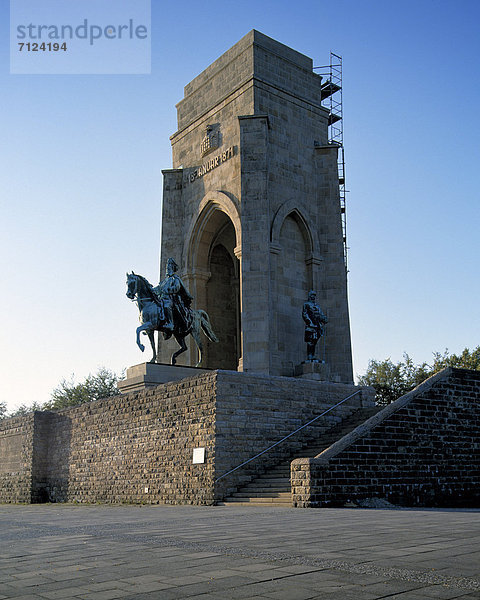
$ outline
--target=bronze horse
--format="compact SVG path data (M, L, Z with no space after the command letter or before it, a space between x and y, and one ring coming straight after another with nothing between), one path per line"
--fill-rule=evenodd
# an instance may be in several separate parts
M201 337L202 330L208 339L218 343L218 339L212 329L208 315L205 311L201 310L188 309L190 314L190 326L186 329L180 329L175 325L172 333L170 328L164 327L166 323L165 312L161 303L162 299L157 296L153 290L153 286L143 276L133 273L127 275L127 297L136 302L140 313L139 317L141 324L136 330L136 338L137 344L142 352L145 348L139 337L141 332L148 335L153 351L153 358L148 362L155 363L157 358L154 335L154 331L163 332L168 338L171 333L181 348L172 354L171 364L175 366L177 357L188 349L184 339L190 334L196 343L199 353L197 368L201 364L203 347Z

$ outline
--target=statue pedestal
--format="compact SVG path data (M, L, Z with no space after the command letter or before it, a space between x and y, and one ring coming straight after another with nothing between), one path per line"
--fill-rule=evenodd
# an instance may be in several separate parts
M294 372L294 376L306 379L321 381L332 381L330 374L330 369L327 363L315 361L313 362L303 362L300 364L295 366Z
M205 373L211 370L194 367L182 366L175 366L167 364L147 363L143 363L127 368L126 379L119 381L117 386L122 394L154 387L164 383L175 381Z

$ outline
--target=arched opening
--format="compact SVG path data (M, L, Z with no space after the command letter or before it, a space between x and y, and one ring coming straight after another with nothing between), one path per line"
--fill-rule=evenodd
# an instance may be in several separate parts
M213 368L235 370L237 369L239 357L240 327L239 294L239 281L237 260L233 254L233 243L235 238L232 224L229 221L221 233L212 244L209 260L210 278L207 283L207 304L210 318L219 339L218 343L208 342L206 350L206 366Z
M238 245L238 233L230 216L219 202L226 202L222 196L211 201L206 202L202 211L192 226L187 248L187 272L186 276L189 281L191 291L194 295L196 308L205 309L209 315L212 327L219 339L217 343L204 339L204 348L202 366L215 369L237 370L241 353L240 292L240 263L234 252Z
M280 361L280 372L284 375L292 375L294 366L304 358L304 327L302 317L302 307L306 299L306 295L311 286L311 274L306 262L309 252L308 241L305 234L303 224L296 212L291 212L284 220L281 226L278 239L280 249L276 268L277 302L276 319L278 354Z

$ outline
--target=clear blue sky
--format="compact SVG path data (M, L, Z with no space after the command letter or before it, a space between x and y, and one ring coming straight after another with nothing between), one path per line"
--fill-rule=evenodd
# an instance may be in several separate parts
M9 75L9 5L1 0L1 43L0 88L2 144L0 166L2 196L0 230L2 284L0 298L1 337L0 397L11 409L21 403L44 402L63 377L80 379L104 365L118 372L145 359L134 343L138 312L125 296L125 271L134 269L156 282L158 275L162 182L161 169L171 167L169 136L177 129L175 105L183 96L184 86L253 27L313 58L316 65L328 64L330 50L343 55L346 174L348 194L349 294L355 373L363 373L370 358L400 360L405 350L418 362L431 359L434 350L456 352L480 345L478 262L479 203L480 3L476 0L435 1L341 0L182 2L152 1L152 75Z

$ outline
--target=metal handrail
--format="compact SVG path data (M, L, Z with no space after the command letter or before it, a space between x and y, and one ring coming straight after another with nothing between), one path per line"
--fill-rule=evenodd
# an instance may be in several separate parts
M350 399L362 391L363 390L358 390L345 398L336 404L329 408L319 415L305 424L301 426L294 431L256 455L227 472L216 479L215 483L254 460L264 454L270 450L283 442L301 430L310 425L317 420L329 412L342 404L346 401Z

